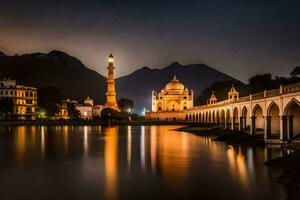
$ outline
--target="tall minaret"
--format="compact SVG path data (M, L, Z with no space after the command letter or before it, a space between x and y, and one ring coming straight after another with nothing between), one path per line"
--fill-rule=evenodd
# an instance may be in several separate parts
M107 91L106 95L107 99L105 106L107 108L111 108L117 110L119 110L116 98L115 84L114 77L114 70L115 68L113 63L114 63L113 55L111 53L108 59L108 65L107 70L108 68L107 86Z

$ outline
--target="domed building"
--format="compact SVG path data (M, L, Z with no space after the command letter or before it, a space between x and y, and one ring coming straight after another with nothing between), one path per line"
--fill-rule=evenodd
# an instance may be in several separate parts
M158 92L153 90L152 95L152 112L151 119L155 118L157 120L181 120L182 112L192 107L193 107L193 91L188 89L174 76L172 80L168 83L166 84L165 88ZM159 114L153 114L155 113L161 113Z

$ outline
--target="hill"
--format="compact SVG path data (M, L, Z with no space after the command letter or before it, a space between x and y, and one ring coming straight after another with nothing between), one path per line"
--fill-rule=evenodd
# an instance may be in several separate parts
M23 84L38 87L54 86L60 88L64 91L66 97L82 101L85 97L89 96L99 103L103 103L105 98L106 78L85 66L80 60L65 53L60 51L55 50L48 53L36 53L11 56L6 56L2 53L0 53L0 77L1 79L5 78L16 79L19 84Z

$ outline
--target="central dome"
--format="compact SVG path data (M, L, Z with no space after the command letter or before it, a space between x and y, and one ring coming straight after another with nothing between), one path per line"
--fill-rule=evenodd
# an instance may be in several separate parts
M167 92L169 90L184 90L184 86L180 81L176 79L176 76L174 76L172 80L167 84L165 88L166 88Z

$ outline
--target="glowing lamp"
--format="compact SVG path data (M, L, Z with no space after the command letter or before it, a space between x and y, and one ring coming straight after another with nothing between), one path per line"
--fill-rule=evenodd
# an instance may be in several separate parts
M113 63L114 61L113 56L114 55L110 54L108 60L109 63Z

